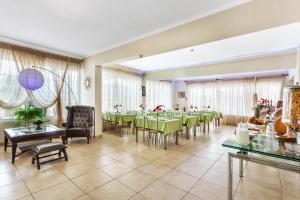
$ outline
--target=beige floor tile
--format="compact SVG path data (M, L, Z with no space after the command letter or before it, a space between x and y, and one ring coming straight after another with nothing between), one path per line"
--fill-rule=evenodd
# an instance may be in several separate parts
M199 182L190 190L190 193L204 199L224 200L226 200L227 196L227 192L225 188L221 187L210 182L204 180Z
M171 168L167 167L163 165L160 165L156 163L150 163L138 169L139 170L142 172L147 174L155 178L159 178L166 174L167 172L171 171Z
M236 193L234 197L234 200L255 200L255 198L249 197L246 196L238 193Z
M205 168L205 167L207 168L211 167L214 163L216 161L209 159L197 156L194 156L185 161L188 163L195 164L193 165L198 165Z
M118 181L127 186L133 190L137 192L139 192L157 180L151 176L136 170L134 171L129 173L119 178Z
M182 198L186 193L184 191L180 190L173 186L169 184L165 183L161 181L158 181L154 183L141 192L140 194L150 200L178 200Z
M191 164L187 162L185 162L176 167L176 169L192 176L199 178L201 177L206 173L207 169L206 167L204 168L197 165Z
M122 164L118 163L115 163L108 165L100 169L104 172L110 176L114 178L117 178L133 170L133 168L127 165Z
M92 199L88 196L86 195L82 195L84 196L81 196L75 199L78 200L90 200Z
M147 159L152 160L158 159L158 158L162 156L165 152L163 152L160 150L147 150L149 151L144 151L137 154L138 155Z
M177 170L173 170L161 178L161 181L165 182L177 187L177 188L181 189L185 191L189 191L192 187L198 180L199 179L194 177Z
M238 187L237 192L245 196L254 198L258 200L271 199L273 200L282 199L282 194L280 190L276 189L269 188L267 184L264 186L258 184L254 182L254 183L243 179L242 178Z
M0 187L0 196L1 200L11 200L20 199L26 197L30 195L30 193L23 181L19 181L2 187Z
M2 160L4 161L0 161L0 173L1 173L9 171L15 170L15 167L12 163L11 165L11 161L7 160Z
M97 200L105 200L103 199L112 200L127 200L134 196L135 194L135 192L131 190L127 187L123 185L117 181L113 181L93 191L88 194L92 199Z
M25 197L20 199L18 200L34 200L34 198L30 195Z
M66 182L61 183L36 193L33 195L36 200L58 200L75 199L83 195L83 194L77 186L70 181L66 181Z
M245 170L254 171L259 174L266 176L270 176L274 177L274 176L278 177L280 176L279 171L279 169L276 169L276 168L263 165L250 162L246 162L245 165Z
M109 157L116 160L122 160L131 156L133 155L129 153L124 151L116 151L118 152L108 153L110 154L105 154L105 156Z
M20 180L21 180L21 176L19 175L18 171L14 170L6 172L3 173L0 173L0 187L11 183L16 182Z
M197 156L205 158L212 160L216 160L221 157L221 154L208 152L206 151L201 151L195 155Z
M148 200L146 198L142 196L137 194L138 195L136 195L129 199L132 200Z
M29 190L33 193L35 193L49 187L53 186L57 184L65 181L68 180L62 173L57 170L48 170L35 176L28 178L24 180Z
M77 177L71 180L75 183L75 184L85 192L89 192L96 189L101 186L113 180L113 179L99 170L94 170L96 171L90 172L81 176Z
M68 178L74 178L87 173L91 171L96 169L96 167L91 165L89 165L85 162L81 163L68 166L62 169L60 169L64 175L65 174Z
M150 162L151 161L140 156L134 155L135 156L131 156L125 159L120 161L120 163L127 165L131 167L136 168L140 167Z
M154 161L153 163L157 163L158 164L163 165L170 168L174 168L183 162L182 160L174 158L173 158L164 157L160 158Z
M92 166L96 168L99 168L104 167L117 161L117 160L111 158L107 156L101 155L103 156L90 156L88 160L84 162L88 165Z
M28 166L26 167L18 168L18 171L22 178L24 179L32 177L49 170L52 169L54 169L54 167L50 165L43 165L40 169L39 171L35 166Z
M183 199L184 200L205 200L202 198L188 193Z
M245 170L243 180L246 181L253 183L254 183L263 187L272 188L277 190L281 190L281 182L279 176L271 176L265 175L261 173L257 173L256 171L250 170Z
M227 188L227 173L224 174L224 173L213 170L209 170L202 178L201 180L205 180L214 184L220 186L224 188ZM237 187L240 179L238 175L234 175L236 176L233 176L233 190L236 190Z
M284 193L283 195L283 199L286 200L299 200L300 198L300 196L296 194L290 193Z

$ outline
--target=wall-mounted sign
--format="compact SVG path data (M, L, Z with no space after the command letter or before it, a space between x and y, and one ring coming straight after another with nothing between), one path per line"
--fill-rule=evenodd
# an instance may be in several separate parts
M178 98L185 98L185 91L179 91L178 94Z

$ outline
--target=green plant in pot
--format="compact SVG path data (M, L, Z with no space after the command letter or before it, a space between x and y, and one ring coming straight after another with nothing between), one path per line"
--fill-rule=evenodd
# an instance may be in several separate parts
M31 124L35 124L37 125L37 129L40 129L40 123L41 125L44 121L43 120L45 116L44 113L43 109L33 105L26 105L15 109L14 114L16 121L17 124L26 124L29 130L29 128Z

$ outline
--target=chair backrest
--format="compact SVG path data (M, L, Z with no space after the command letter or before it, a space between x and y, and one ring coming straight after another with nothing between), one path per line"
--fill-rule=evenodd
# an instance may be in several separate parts
M73 106L67 107L68 112L67 121L67 126L68 128L77 127L88 127L89 123L94 123L94 108L89 106L83 106L79 105L81 106Z

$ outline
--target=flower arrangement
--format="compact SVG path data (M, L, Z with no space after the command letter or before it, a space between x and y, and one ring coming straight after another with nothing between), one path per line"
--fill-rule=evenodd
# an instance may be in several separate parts
M210 109L210 105L206 105L208 106L203 106L203 109L208 111Z
M176 104L174 110L179 111L179 104Z
M264 98L260 98L262 99L259 99L257 103L253 109L255 112L255 117L258 118L262 115L265 116L268 114L269 114L271 106L272 106L272 101Z
M117 104L112 107L117 111L115 112L119 113L119 109L123 106L121 104Z
M139 107L140 107L142 111L144 111L146 107L146 105L142 104L140 104Z
M164 110L162 109L166 106L162 105L157 105L153 110L153 112L160 112Z
M190 110L195 112L198 108L197 106L191 105L190 106Z

